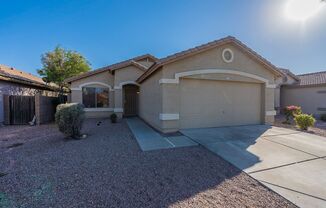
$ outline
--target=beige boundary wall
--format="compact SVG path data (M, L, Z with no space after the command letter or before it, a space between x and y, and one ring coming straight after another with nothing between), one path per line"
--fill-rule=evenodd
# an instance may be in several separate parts
M274 117L276 113L274 106L275 75L269 70L252 59L234 46L230 44L223 47L213 49L175 62L164 66L157 72L142 83L140 97L140 117L159 130L163 132L173 132L179 130L180 108L180 80L183 78L208 79L238 82L244 82L259 83L263 86L261 98L262 102L261 123L265 123L270 124L274 122ZM234 59L232 63L225 63L222 59L222 51L226 48L232 49L234 55ZM161 106L157 106L156 102L151 100L150 97L161 102ZM150 111L152 116L146 115ZM246 97L251 95L242 95ZM159 84L160 87L155 86Z
M283 86L281 90L281 108L284 108L289 105L296 105L301 106L304 113L313 114L318 117L318 116L322 114L326 114L326 85L320 85L318 86L301 87L289 86Z

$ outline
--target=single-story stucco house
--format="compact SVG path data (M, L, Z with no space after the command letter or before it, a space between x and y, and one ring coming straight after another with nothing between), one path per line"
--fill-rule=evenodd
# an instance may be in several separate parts
M258 124L272 124L281 102L275 96L281 96L280 89L286 88L284 84L288 75L234 37L228 37L186 50L160 59L148 54L136 57L128 60L79 75L66 80L71 86L71 102L84 103L87 117L107 117L114 112L121 116L138 116L154 128L165 133L178 131L178 129Z
M283 81L275 88L279 90L279 96L276 96L277 105L282 109L289 105L296 105L301 106L304 113L313 114L316 118L323 114L326 114L326 71L304 74L299 75L295 75L287 69L279 69L286 75L283 79Z

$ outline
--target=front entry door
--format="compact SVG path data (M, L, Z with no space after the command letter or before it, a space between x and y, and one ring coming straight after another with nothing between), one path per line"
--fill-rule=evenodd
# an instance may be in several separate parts
M138 99L139 87L135 85L125 85L124 87L123 85L124 95L124 116L137 116L138 114Z

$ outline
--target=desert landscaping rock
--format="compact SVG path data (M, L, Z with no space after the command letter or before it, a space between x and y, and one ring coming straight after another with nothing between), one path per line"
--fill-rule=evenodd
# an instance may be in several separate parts
M326 121L316 120L314 127L309 127L308 131L303 131L305 132L318 135L321 136L326 137ZM284 123L285 119L285 116L283 115L279 115L275 117L274 127L275 126L292 129L296 130L301 131L295 124L293 120L291 123L292 124L286 124Z
M82 132L88 135L86 139L78 140L66 140L62 134L56 130L55 125L45 125L37 127L1 127L0 131L5 132L7 141L0 142L0 157L5 159L0 161L0 172L11 164L8 174L0 178L0 207L141 207L295 207L294 205L265 187L221 158L199 146L145 152L141 151L124 121L112 125L109 120L103 120L100 126L96 125L99 120L87 120ZM5 147L16 142L25 142L22 146L16 147L7 152ZM23 135L19 128L24 128Z

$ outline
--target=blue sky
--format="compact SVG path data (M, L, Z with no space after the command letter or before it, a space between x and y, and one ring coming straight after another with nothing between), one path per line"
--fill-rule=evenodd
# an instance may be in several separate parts
M326 70L326 6L316 16L303 23L290 20L284 16L284 7L286 0L224 0L161 0L136 1L118 0L114 1L94 0L48 0L36 1L14 0L6 1L0 0L0 63L8 65L36 74L36 70L41 67L40 57L42 53L53 49L57 44L69 49L76 50L85 56L94 69L135 56L148 53L161 57L201 44L230 35L234 36L239 39L275 65L291 69L295 74Z

